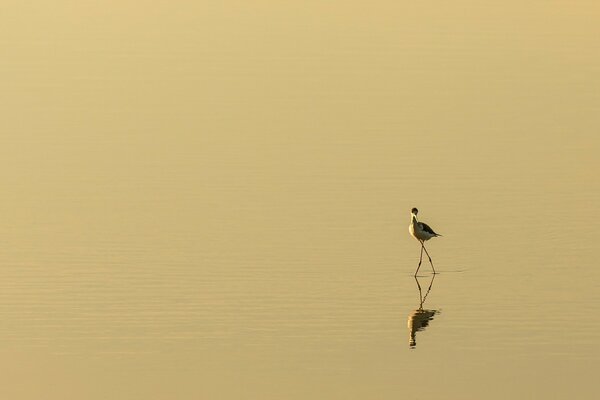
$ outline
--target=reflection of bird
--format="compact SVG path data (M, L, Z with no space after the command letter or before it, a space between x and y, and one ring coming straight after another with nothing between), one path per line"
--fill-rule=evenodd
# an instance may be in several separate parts
M412 349L416 347L416 332L422 331L429 325L429 321L432 320L437 311L435 310L418 309L414 311L409 315L408 322L408 328L410 332L409 345Z
M423 309L423 305L432 287L435 275L432 275L432 279L424 297L420 285L416 275L415 278L419 290L420 302L419 308L409 314L407 323L409 332L409 346L414 349L416 346L416 333L425 329L433 318L435 314L439 312L438 310L428 309Z
M424 245L424 241L426 241L434 237L443 236L439 234L435 233L431 227L425 223L419 222L417 220L418 209L414 207L411 211L411 223L409 226L409 231L412 236L418 240L421 244L421 250L420 259L417 270L415 272L415 277L420 267L422 262L422 256L424 249L428 257L433 270L434 274L436 273L431 258Z

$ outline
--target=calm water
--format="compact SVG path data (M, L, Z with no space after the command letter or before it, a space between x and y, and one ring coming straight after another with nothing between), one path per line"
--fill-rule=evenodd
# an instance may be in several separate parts
M0 272L0 370L5 378L0 397L14 399L417 399L597 398L595 377L600 365L600 274L596 252L599 241L600 57L598 46L600 7L594 2L506 2L493 7L475 2L300 2L161 2L143 7L137 2L74 5L63 1L50 4L12 4L2 20L2 90ZM433 280L427 261L415 281L420 245L407 234L411 208L417 206L420 218L445 236L426 243L439 273Z

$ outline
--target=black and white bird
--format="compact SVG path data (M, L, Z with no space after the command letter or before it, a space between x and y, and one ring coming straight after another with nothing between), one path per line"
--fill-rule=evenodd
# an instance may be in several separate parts
M411 213L411 222L409 226L409 231L411 235L421 243L421 250L420 259L415 275L416 276L421 265L422 261L423 249L428 257L434 273L435 274L436 272L432 262L432 260L424 245L424 242L434 237L443 236L438 234L428 225L422 222L418 222L417 218L418 210L417 208L412 208Z

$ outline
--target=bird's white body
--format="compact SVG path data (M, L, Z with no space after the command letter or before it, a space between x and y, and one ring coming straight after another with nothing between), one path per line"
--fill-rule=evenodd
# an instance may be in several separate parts
M411 223L409 226L409 231L411 235L415 238L420 241L426 241L430 239L439 235L435 233L425 224L421 223L417 221L416 214L413 213Z

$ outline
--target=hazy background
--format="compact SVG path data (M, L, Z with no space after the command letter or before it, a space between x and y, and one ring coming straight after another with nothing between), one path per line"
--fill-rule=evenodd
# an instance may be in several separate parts
M50 2L4 1L0 20L0 373L4 376L0 397L8 399L421 399L597 398L596 376L600 363L600 301L598 261L600 110L600 7L596 1L426 1L67 1ZM410 349L407 319L420 303L414 275L420 245L408 235L409 209L417 206L422 220L444 235L427 243L438 272L424 307L438 312ZM426 262L418 279L425 292L432 278Z

